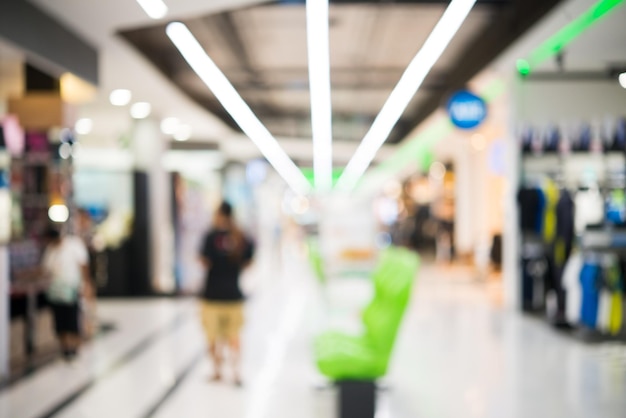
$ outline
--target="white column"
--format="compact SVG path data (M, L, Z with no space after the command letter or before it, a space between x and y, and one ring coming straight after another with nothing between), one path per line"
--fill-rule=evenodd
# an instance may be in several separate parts
M0 186L0 381L9 376L10 342L10 316L9 312L10 294L10 283L9 254L7 245L10 239L11 227L11 208L12 204L10 192L8 185L3 182ZM5 153L0 153L0 167L4 170L8 170L10 166L10 159L9 155Z
M519 112L520 88L519 81L509 79L509 91L513 91L509 99L510 112L509 129L506 140L506 175L507 183L505 187L504 217L505 221L503 232L503 272L504 302L506 307L517 310L521 309L521 304L520 249L520 236L518 224L517 191L520 182L519 177L519 149L515 135L515 125Z
M173 271L174 255L174 248L173 229L171 217L171 186L169 174L164 168L162 160L167 147L167 140L160 131L158 123L155 119L147 118L135 122L132 144L133 151L135 158L136 169L145 172L148 176L149 192L149 213L151 257L152 287L159 292L172 292L175 287L175 280Z

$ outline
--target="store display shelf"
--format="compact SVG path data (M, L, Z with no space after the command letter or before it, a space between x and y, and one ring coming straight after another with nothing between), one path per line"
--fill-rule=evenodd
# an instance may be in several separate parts
M614 252L626 252L626 229L619 228L621 229L610 229L586 230L581 237L581 246L583 250L611 251Z
M538 153L526 152L521 154L523 159L552 158L566 159L571 158L577 159L598 158L603 158L607 157L611 158L626 158L626 151L607 151L599 152L587 151L583 152L573 151L568 152L544 152Z

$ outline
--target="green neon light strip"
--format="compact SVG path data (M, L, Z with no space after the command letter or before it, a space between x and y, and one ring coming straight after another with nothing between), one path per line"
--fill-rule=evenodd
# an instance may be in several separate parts
M307 167L302 167L300 169L302 173L312 186L314 185L314 172L313 168ZM341 169L335 168L332 172L332 182L333 186L334 186L340 177L343 172L343 171L342 167Z
M626 0L601 0L594 5L575 20L563 28L532 52L530 56L527 60L521 59L517 61L517 69L520 74L524 76L528 75L534 69L549 58L558 54L568 45L588 29L619 6L623 4Z
M402 171L410 164L415 162L424 161L426 156L439 141L445 138L453 132L454 128L447 118L443 118L432 126L415 137L406 141L390 158L369 173L364 176L359 184L359 188L379 185L387 179ZM525 76L545 60L557 54L584 32L619 6L626 2L626 0L600 0L575 20L563 28L533 52L528 60L518 60L517 65L518 71ZM492 102L503 94L506 87L503 81L498 80L491 83L478 93L488 102Z

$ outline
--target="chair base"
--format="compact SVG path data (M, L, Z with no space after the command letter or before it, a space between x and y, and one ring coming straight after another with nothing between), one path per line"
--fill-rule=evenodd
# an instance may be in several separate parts
M375 381L354 381L347 380L336 382L339 393L339 398L338 407L339 411L338 418L374 418L376 409L376 395L377 387Z

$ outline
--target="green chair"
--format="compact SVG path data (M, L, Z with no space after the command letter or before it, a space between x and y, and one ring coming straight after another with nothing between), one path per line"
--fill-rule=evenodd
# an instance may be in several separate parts
M365 330L364 335L352 336L333 331L325 333L317 338L315 347L318 367L322 374L335 381L358 380L374 380L386 374L394 343L411 294L412 285L419 266L419 257L407 249L392 247L383 252L372 280L375 287L374 297L363 313L362 318Z

